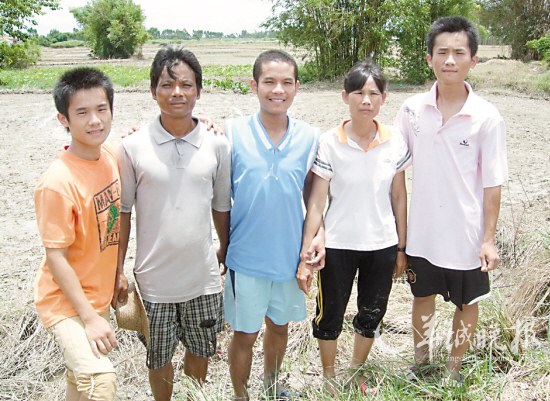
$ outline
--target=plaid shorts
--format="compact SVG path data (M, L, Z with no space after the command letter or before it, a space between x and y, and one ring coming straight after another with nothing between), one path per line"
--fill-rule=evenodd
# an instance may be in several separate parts
M203 295L185 302L177 303L155 303L143 301L149 320L150 332L150 345L147 351L147 368L152 369L158 369L170 362L179 341L193 354L200 357L211 357L216 351L217 341L216 334L222 331L224 322L223 317L223 298L221 293Z

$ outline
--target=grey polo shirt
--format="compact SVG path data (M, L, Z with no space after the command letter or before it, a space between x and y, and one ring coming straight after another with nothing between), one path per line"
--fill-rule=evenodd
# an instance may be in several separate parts
M230 193L230 177L231 163L230 146L226 138L207 131L203 124L198 123L195 129L181 139L176 139L162 127L159 116L150 125L123 139L118 153L118 157L122 186L121 212L129 213L135 205L136 217L137 247L134 271L143 299L157 303L167 303L184 302L202 295L220 292L221 288L219 269L212 240L211 209L218 211L229 211L231 206Z

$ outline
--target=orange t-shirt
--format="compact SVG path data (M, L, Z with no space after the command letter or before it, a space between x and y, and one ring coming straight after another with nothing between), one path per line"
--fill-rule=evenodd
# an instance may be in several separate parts
M45 248L68 248L67 257L69 263L75 271L83 290L91 305L100 314L108 310L113 295L115 279L120 226L119 218L121 189L115 151L112 145L103 144L100 159L96 161L83 160L65 150L41 177L34 193L35 207L40 237ZM52 275L44 258L36 278L34 292L35 303L38 314L46 328L51 326L68 317L79 315L61 290Z

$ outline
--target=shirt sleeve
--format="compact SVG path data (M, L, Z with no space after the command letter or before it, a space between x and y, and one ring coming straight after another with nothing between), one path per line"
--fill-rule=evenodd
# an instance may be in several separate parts
M394 146L396 165L396 172L400 172L405 170L411 164L412 160L410 152L408 147L403 137L398 130L394 129L392 131L392 138L394 141Z
M307 165L307 170L309 171L312 167L314 164L319 144L320 133L318 129L316 127L314 130L314 140L308 156Z
M220 145L218 149L219 159L215 180L214 179L213 193L212 208L219 212L225 212L231 210L231 149L228 141L223 137L220 138Z
M397 133L401 135L408 150L412 154L413 147L412 138L414 135L413 131L413 127L411 123L411 117L413 117L414 113L408 106L405 102L401 107L395 119L394 123L394 127Z
M330 133L324 135L319 144L316 156L311 170L317 175L326 180L331 180L334 174L332 165L330 157L330 152L328 136Z
M480 146L480 163L482 175L483 187L487 188L501 185L508 180L508 169L506 143L506 131L504 121L500 114L493 118L487 123L483 131Z
M71 245L75 239L75 220L78 215L78 211L74 203L68 198L55 190L45 187L40 187L35 190L34 197L39 234L43 245L47 248L65 248Z
M137 181L134 167L131 159L125 146L125 142L124 141L118 146L117 159L121 180L121 185L122 189L121 194L121 213L131 213L134 204L136 199Z

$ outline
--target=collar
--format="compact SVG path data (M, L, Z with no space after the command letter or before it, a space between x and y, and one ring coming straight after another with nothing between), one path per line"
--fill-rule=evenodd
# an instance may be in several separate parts
M368 147L367 151L372 149L377 146L383 143L388 141L391 137L391 130L387 127L379 122L375 119L373 119L377 129L377 132L375 137ZM345 132L344 126L352 120L348 119L343 121L341 125L337 129L337 136L340 143L345 144L351 144L348 142L352 142L354 146L352 146L362 150L354 141L348 138Z
M468 95L466 101L459 112L455 115L465 115L472 116L476 111L476 104L475 99L477 95L474 92L471 86L468 82L464 81L464 84L468 92ZM426 104L431 106L437 109L437 80L432 86L429 92L427 93Z
M156 143L160 145L171 141L182 140L188 143L197 148L199 148L202 142L203 137L201 133L201 124L197 119L193 118L197 123L194 129L184 136L180 138L175 137L167 131L165 130L160 121L160 114L152 124L152 135Z
M261 141L267 150L270 150L274 148L274 145L268 135L259 117L259 113L253 114L253 122L255 130L258 134ZM294 124L294 120L287 116L287 130L284 135L277 147L278 151L283 151L290 141L290 132L292 132L292 127Z

